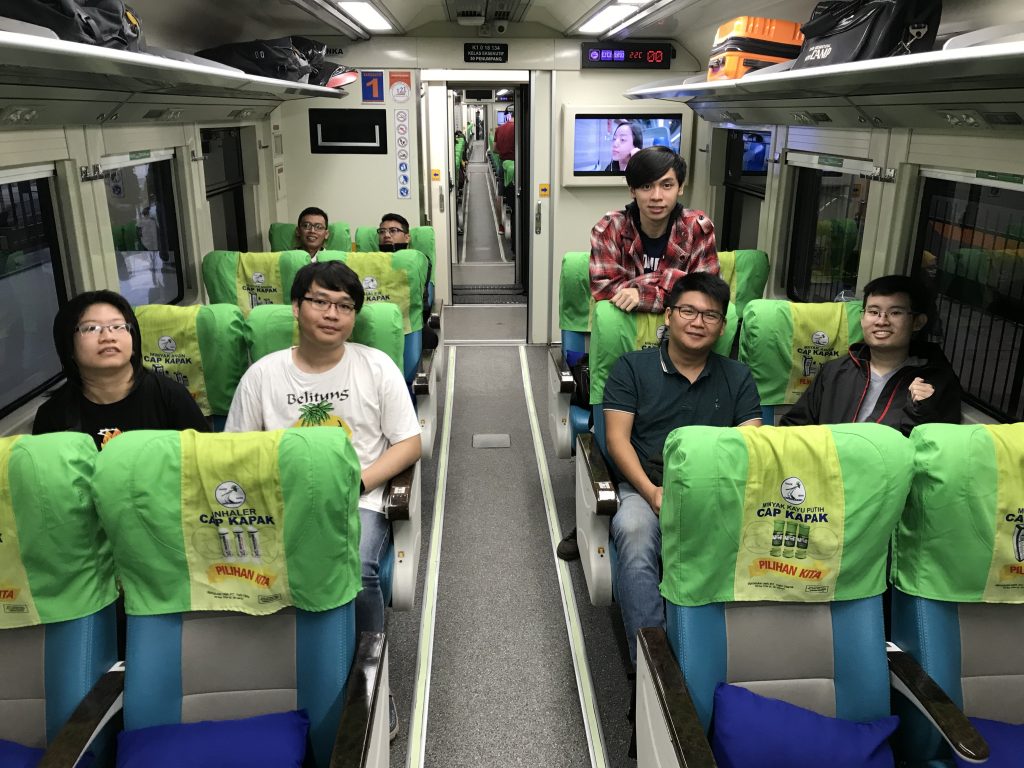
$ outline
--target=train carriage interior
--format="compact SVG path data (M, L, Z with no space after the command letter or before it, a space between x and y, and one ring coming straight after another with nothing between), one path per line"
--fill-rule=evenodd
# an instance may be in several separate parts
M163 744L189 765L255 765L256 756L216 757L235 739L298 739L299 763L264 754L261 765L606 768L735 765L1018 765L1024 746L1023 664L1016 643L1024 623L1024 53L1024 7L1016 0L230 0L0 0L0 764L58 766L151 764L128 733L149 726L187 728ZM663 344L665 314L623 311L591 294L591 228L635 197L625 180L630 156L650 146L674 149L689 169L678 202L710 219L729 300L715 352L749 366L767 428L686 426L665 441L660 580L666 627L640 629L631 662L612 527L623 476L606 448L605 384L620 355ZM310 257L304 235L320 236L316 262L344 261L360 278L366 298L351 339L383 351L400 370L422 431L419 458L386 486L382 504L390 533L381 567L386 631L355 636L357 523L324 513L327 496L354 509L361 485L348 439L316 439L337 454L310 458L291 431L245 440L222 432L241 375L262 357L300 342L288 292ZM961 383L961 424L925 424L906 432L863 424L776 428L824 364L863 340L864 286L882 275L911 276L935 297L927 332ZM137 310L143 365L186 386L214 431L114 438L97 453L70 435L31 435L38 410L64 382L53 317L80 292L116 290ZM183 515L214 470L254 478L279 519L307 519L325 535L260 534L255 513L226 517L206 519L207 549ZM788 21L799 38L781 47L739 34L750 50L717 43L723 27L742 16ZM906 14L893 54L795 64L877 38L889 14ZM198 557L224 559L208 578L251 607L226 610L197 598ZM123 586L128 659L113 653L114 597ZM302 709L309 735L289 720L234 732L235 723ZM270 590L260 562L281 555L290 589ZM869 762L845 742L855 725L880 743ZM301 423L349 427L310 398ZM296 226L310 206L328 214L322 228ZM811 45L814 18L840 26ZM147 561L169 581L144 583Z

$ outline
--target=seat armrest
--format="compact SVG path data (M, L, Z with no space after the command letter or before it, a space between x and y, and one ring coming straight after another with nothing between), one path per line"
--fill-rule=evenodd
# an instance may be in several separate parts
M431 370L433 363L433 357L436 350L432 349L423 349L421 355L414 378L412 386L413 395L426 395L430 393Z
M909 700L931 722L957 755L967 762L984 762L989 756L989 747L980 734L969 721L967 717L920 665L916 660L893 643L888 643L887 654L891 686Z
M382 510L387 520L392 521L410 519L410 501L413 487L415 464L404 470L390 480L385 484Z
M676 765L687 768L713 768L716 764L712 751L688 691L683 674L669 644L665 631L660 628L641 628L638 633L637 653L638 657L638 692L637 721L638 757L650 747L653 753L648 757L649 764L667 765L669 742L674 750ZM652 702L651 698L640 699L648 690L652 690L663 719L664 737L659 750L655 744L642 744L645 734L655 732L648 722L641 722L641 715L650 722L654 714L647 705ZM656 754L661 759L649 760Z
M558 385L558 392L562 394L572 394L575 390L575 382L573 378L571 370L565 360L563 353L558 349L553 348L549 351L554 373L557 377Z
M64 768L74 766L100 732L111 720L120 715L123 702L122 696L124 687L124 662L118 662L100 678L75 710L49 746L39 764L39 768Z
M593 434L587 433L578 436L577 447L577 454L578 460L584 463L587 474L591 482L596 503L594 514L602 516L612 516L616 512L618 504L618 498L609 468L599 448L595 445Z
M435 312L431 312L428 318L427 323L430 328L436 330L440 330L441 326L441 318L439 313Z
M342 716L338 728L331 757L330 768L362 768L367 765L366 757L372 751L374 716L377 707L388 707L388 690L384 686L386 679L387 640L385 634L364 632L359 636L359 642L347 685Z

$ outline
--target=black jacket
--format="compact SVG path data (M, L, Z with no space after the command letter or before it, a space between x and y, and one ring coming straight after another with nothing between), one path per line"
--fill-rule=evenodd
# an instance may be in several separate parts
M911 345L909 358L885 385L868 420L892 426L906 435L918 424L935 422L960 423L960 384L949 363L937 345L925 342ZM854 421L870 381L870 348L864 343L851 344L847 355L824 365L810 387L780 421L781 426L842 423ZM915 403L910 399L908 388L911 382L919 377L934 387L934 395Z

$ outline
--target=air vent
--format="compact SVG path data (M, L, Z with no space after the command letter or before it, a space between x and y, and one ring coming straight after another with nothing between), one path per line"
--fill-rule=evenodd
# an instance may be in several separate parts
M165 110L148 110L143 116L144 119L157 119L161 118Z
M1019 126L1024 125L1024 119L1017 112L985 112L981 114L987 124L995 126Z

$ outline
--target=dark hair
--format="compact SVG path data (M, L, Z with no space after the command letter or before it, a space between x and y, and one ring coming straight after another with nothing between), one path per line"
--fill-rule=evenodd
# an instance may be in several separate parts
M322 217L326 226L329 224L329 218L325 211L318 207L311 206L304 209L300 214L297 221L297 225L301 224L303 218L310 215L314 215Z
M304 265L295 275L291 290L291 302L300 303L310 289L314 281L324 289L332 291L343 291L351 297L355 305L356 312L360 311L364 302L364 290L360 279L356 273L342 261L334 260Z
M904 275L888 275L873 279L865 285L863 293L863 303L867 304L869 296L891 296L898 293L904 293L909 296L912 313L926 315L927 321L924 326L913 334L913 338L924 338L932 331L936 324L936 313L933 295L926 285L917 279Z
M723 316L727 313L730 297L730 291L729 284L718 276L707 272L695 272L684 275L675 282L666 296L665 309L672 307L683 293L693 291L703 293L719 304Z
M633 189L658 180L670 170L674 171L680 185L686 182L687 167L685 161L673 150L665 146L657 145L642 149L632 156L626 168L625 175L628 186Z
M639 149L643 147L643 131L641 126L637 123L625 119L621 119L616 122L616 126L613 132L613 134L618 131L619 127L624 126L629 126L632 134L632 142L634 147Z
M96 304L108 304L116 308L130 325L130 334L132 342L131 364L133 371L133 379L137 382L143 370L141 355L142 343L137 318L129 302L118 293L107 290L84 292L76 296L59 308L53 323L53 336L55 348L65 377L76 386L81 387L81 376L77 363L74 358L74 339L80 319L90 307Z
M405 233L409 233L410 227L408 220L400 214L394 213L387 213L382 216L380 224L382 224L386 221L395 221L399 223Z

